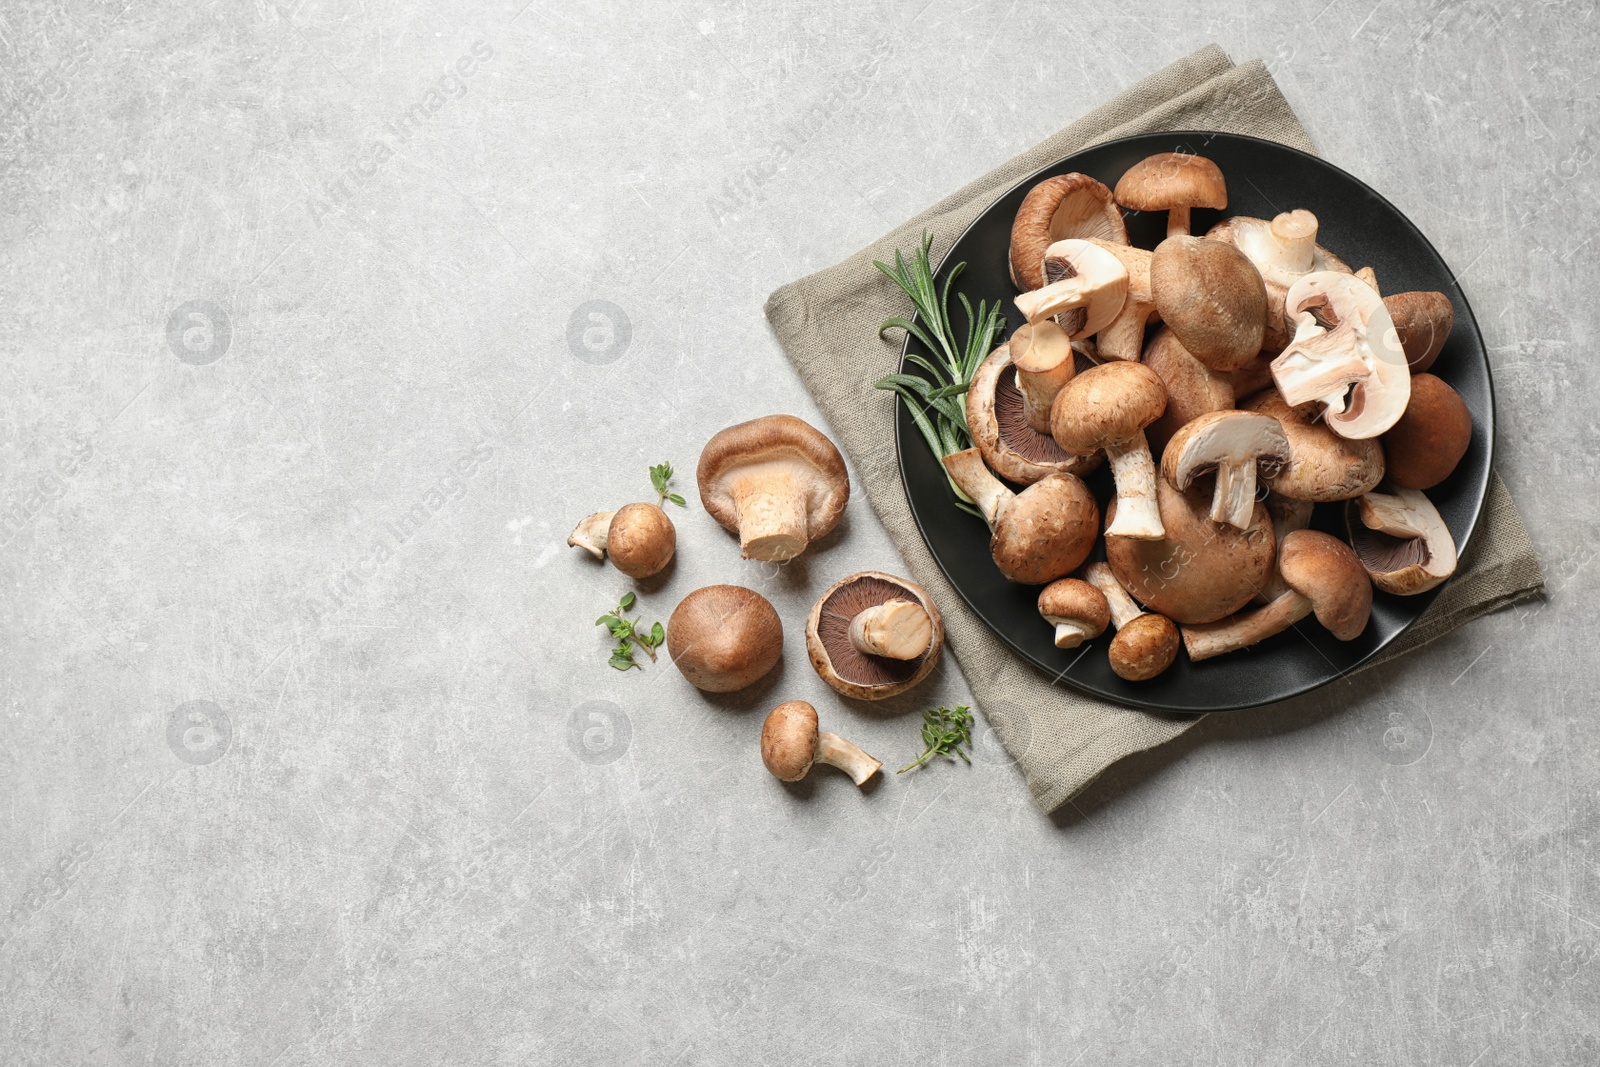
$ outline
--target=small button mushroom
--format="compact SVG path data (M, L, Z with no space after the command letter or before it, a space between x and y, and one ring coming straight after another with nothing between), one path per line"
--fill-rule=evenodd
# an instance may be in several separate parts
M1126 245L1128 237L1121 213L1106 186L1087 175L1072 173L1047 179L1034 186L1024 198L1012 227L1009 259L1010 279L1019 290L1025 291L1039 287L1043 276L1042 262L1047 248L1057 241L1075 238L1095 238Z
M1337 640L1352 641L1366 629L1372 604L1372 585L1362 564L1347 544L1327 534L1312 530L1298 530L1286 535L1279 561L1279 573L1289 590L1262 608L1211 624L1184 626L1183 641L1191 660L1197 662L1250 646L1283 631L1314 612L1317 619Z
M677 606L668 620L666 640L670 656L688 681L703 691L720 693L741 690L761 679L778 663L782 652L782 623L776 611L767 599L751 589L732 585L712 585L691 592Z
M1019 388L1009 345L1000 345L980 364L969 383L965 404L967 424L975 445L990 468L1007 480L1027 486L1052 473L1083 475L1097 467L1098 457L1075 457L1061 449L1049 434L1047 425L1043 432L1033 429L1026 414L1026 401Z
M1146 158L1126 171L1116 185L1114 195L1118 205L1134 211L1168 211L1168 236L1189 234L1191 209L1196 208L1224 209L1227 205L1226 182L1215 162L1200 156L1180 153L1160 153Z
M1182 427L1167 446L1162 459L1162 475L1178 489L1187 489L1196 477L1206 470L1216 470L1210 518L1215 522L1226 523L1241 530L1249 527L1255 512L1258 462L1270 472L1290 459L1290 445L1279 422L1268 415L1227 409L1202 415Z
M1377 439L1352 440L1335 434L1315 416L1315 408L1310 405L1292 409L1275 390L1268 390L1247 399L1239 405L1241 409L1269 416L1278 421L1290 445L1290 459L1274 472L1264 472L1263 477L1271 491L1296 500L1321 502L1351 499L1373 488L1383 479L1385 470L1384 452Z
M1099 524L1099 510L1092 494L1080 479L1067 474L1052 474L1015 494L988 471L977 449L969 449L946 456L943 462L950 479L972 499L991 529L991 555L999 571L1009 580L1028 585L1041 585L1068 574L1081 565L1093 548Z
M1311 211L1298 209L1280 214L1270 221L1246 216L1234 216L1219 223L1206 233L1208 238L1231 243L1253 263L1262 277L1267 297L1262 348L1276 355L1288 344L1295 330L1292 318L1286 316L1284 305L1288 289L1301 277L1314 271L1350 272L1350 268L1336 256L1316 243L1319 221ZM1255 392L1253 388L1240 391L1239 395Z
M781 781L795 782L805 778L815 764L821 763L836 767L848 774L857 786L861 786L880 770L881 763L854 744L830 732L820 731L817 712L812 705L803 701L789 701L777 706L767 717L763 725L760 742L762 760L768 771Z
M1442 292L1419 291L1395 294L1382 298L1389 312L1413 376L1429 370L1442 350L1453 328L1454 312L1450 299Z
M739 535L743 558L782 562L800 555L810 543L828 534L842 517L849 495L848 473L840 453L828 438L798 417L774 414L729 427L714 435L702 450L696 474L703 506L725 528Z
M1070 340L1096 334L1113 320L1122 308L1129 286L1128 272L1118 256L1101 243L1074 239L1055 242L1047 250L1043 261L1046 285L1018 295L1014 302L1031 326L1054 318Z
M1037 605L1040 616L1055 628L1054 643L1059 650L1077 648L1085 641L1098 637L1110 625L1111 617L1106 596L1092 585L1077 578L1064 578L1052 582L1041 591Z
M944 641L943 620L929 593L917 584L886 573L870 571L853 574L835 583L817 600L808 618L806 632L808 656L818 675L840 694L862 700L882 700L904 693L924 680L938 663Z
M1108 649L1108 660L1114 672L1126 681L1145 681L1162 673L1174 662L1180 643L1179 630L1172 620L1162 615L1143 611L1128 594L1107 564L1097 563L1085 568L1084 579L1104 596L1117 632Z
M676 541L675 525L659 506L647 503L632 503L612 512L597 512L583 519L566 542L569 546L585 548L597 559L609 559L620 572L637 579L650 577L664 569L673 558Z
M1226 242L1188 236L1176 236L1165 239L1153 252L1150 267L1152 292L1160 318L1194 357L1215 370L1226 373L1246 366L1262 349L1267 293L1260 274L1245 254Z
M1209 412L1233 409L1236 395L1230 376L1212 370L1188 352L1169 329L1162 327L1154 335L1145 349L1143 363L1161 378L1168 399L1162 415L1144 430L1153 455L1161 455L1174 434L1185 424Z
M1314 511L1313 502L1293 500L1270 491L1264 503L1272 522L1275 542L1280 552L1283 541L1288 533L1308 527ZM1265 604L1275 599L1288 589L1274 567L1254 599L1256 603Z
M1296 336L1272 364L1273 377L1280 394L1291 407L1318 400L1325 408L1324 421L1336 434L1351 439L1374 438L1389 429L1405 409L1410 394L1410 372L1389 312L1378 294L1352 275L1320 270L1301 277L1288 291L1285 307L1296 323Z
M1346 524L1353 549L1373 582L1380 590L1397 595L1414 595L1431 590L1450 577L1457 567L1457 554L1452 535L1429 498L1419 490L1398 488L1390 492L1371 492L1346 505Z
M1138 361L1143 347L1145 328L1157 315L1151 284L1151 252L1141 248L1096 241L1097 245L1118 258L1128 275L1127 291L1120 312L1097 333L1097 355L1101 361Z
M1211 495L1197 486L1184 493L1163 479L1156 483L1156 496L1166 534L1159 540L1132 539L1108 534L1105 540L1106 559L1122 586L1143 605L1182 624L1216 621L1246 606L1270 573L1275 552L1271 523L1264 507L1257 505L1248 529L1216 524L1209 519ZM1114 499L1107 514L1113 522L1122 502Z
M1429 489L1443 482L1452 474L1470 446L1473 428L1471 414L1462 398L1451 386L1431 374L1413 374L1410 399L1404 413L1382 438L1389 482L1404 489Z
M1085 456L1104 451L1110 463L1120 505L1119 521L1109 533L1125 537L1156 539L1162 537L1162 527L1154 496L1154 467L1143 429L1161 415L1167 399L1161 380L1153 370L1139 363L1115 362L1091 368L1068 383L1057 396L1052 412L1052 434L1057 444L1071 454Z

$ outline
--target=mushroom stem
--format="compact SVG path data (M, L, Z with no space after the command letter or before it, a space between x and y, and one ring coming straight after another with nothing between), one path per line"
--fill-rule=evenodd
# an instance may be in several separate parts
M1318 228L1318 220L1312 212L1303 208L1276 215L1269 225L1272 246L1270 257L1272 265L1297 274L1309 272L1313 266Z
M1106 446L1117 494L1116 517L1105 532L1109 535L1145 540L1158 540L1165 535L1156 499L1154 464L1142 429L1127 441Z
M1313 503L1293 500L1274 494L1269 494L1266 506L1273 523L1275 546L1281 546L1285 537L1290 533L1308 527L1313 510ZM1262 604L1269 603L1289 590L1277 568L1273 566L1257 593L1257 601Z
M1104 284L1098 279L1083 275L1074 275L1017 296L1014 302L1029 324L1036 325L1059 314L1086 307L1090 304L1096 292Z
M1182 627L1183 642L1192 661L1201 661L1253 645L1285 630L1311 613L1313 601L1290 588L1263 607L1212 623Z
M567 546L583 548L599 561L605 559L609 527L615 512L606 511L593 513L582 520L567 539Z
M780 486L753 479L753 484L744 491L735 495L742 556L747 559L782 562L799 555L808 543L807 498L806 493L784 484Z
M1288 348L1272 362L1271 370L1285 403L1292 407L1315 400L1335 398L1342 405L1344 394L1350 386L1365 379L1370 373L1370 367L1355 349L1318 325L1308 311L1298 315L1296 333Z
M1035 324L1024 324L1013 336L1009 344L1017 388L1023 399L1025 417L1029 426L1037 432L1046 435L1050 433L1051 407L1055 397L1076 372L1072 344L1064 330L1052 321L1046 320Z
M1095 562L1084 569L1082 578L1105 595L1110 610L1113 624L1119 631L1135 618L1145 613L1126 591L1118 580L1108 564Z
M1168 214L1167 236L1188 236L1191 232L1191 208L1187 205L1170 208Z
M895 598L860 612L851 620L849 631L850 641L859 652L902 661L914 660L926 651L932 639L932 623L926 611L919 605L906 600Z
M882 764L859 747L831 732L819 731L815 762L829 765L845 771L858 787L870 778L881 768Z
M1220 463L1216 469L1215 484L1210 515L1213 521L1225 523L1241 530L1248 529L1254 512L1257 488L1257 462L1252 458L1244 463Z
M996 525L1001 509L1016 496L986 466L979 451L974 447L946 456L942 461L948 476L976 505L991 529Z
M1045 621L1053 623L1055 628L1054 643L1058 649L1070 649L1079 647L1084 641L1095 635L1090 628L1081 622L1056 620L1047 616Z

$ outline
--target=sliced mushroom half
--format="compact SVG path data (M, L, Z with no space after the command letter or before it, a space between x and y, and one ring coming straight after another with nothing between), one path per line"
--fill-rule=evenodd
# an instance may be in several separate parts
M1419 490L1393 488L1386 492L1371 492L1346 505L1346 524L1353 549L1378 589L1397 595L1414 595L1433 589L1451 576L1457 567L1457 554L1452 535L1431 501Z
M1043 262L1045 286L1018 295L1014 302L1031 325L1054 317L1071 340L1098 333L1119 314L1128 291L1128 273L1120 258L1100 243L1077 239L1054 242L1046 251Z

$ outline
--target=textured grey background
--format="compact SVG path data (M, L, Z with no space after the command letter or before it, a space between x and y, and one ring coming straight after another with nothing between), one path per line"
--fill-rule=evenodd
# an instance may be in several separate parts
M1195 6L809 2L782 13L715 4L374 3L12 3L0 11L0 463L0 695L0 1063L26 1065L903 1062L1592 1063L1600 1056L1599 730L1595 721L1597 382L1593 288L1597 146L1595 5L1322 1ZM967 698L956 673L876 710L836 701L805 664L800 619L824 584L853 569L898 565L870 510L857 500L840 535L785 569L749 565L697 505L678 515L680 562L641 596L651 620L700 583L734 579L766 591L789 622L783 668L751 694L708 702L664 664L618 675L592 622L627 585L561 543L582 513L645 496L649 462L692 468L701 442L723 424L775 410L816 415L765 327L760 304L774 286L835 260L1153 69L1213 39L1239 59L1264 56L1322 152L1395 200L1459 269L1495 358L1504 474L1547 562L1551 597L1471 625L1419 654L1292 705L1210 721L1167 750L1127 761L1054 821L1040 817L989 734L972 767L939 765L861 794L832 772L787 791L764 773L755 748L762 713L782 698L812 699L828 723L895 766L915 754L919 707Z

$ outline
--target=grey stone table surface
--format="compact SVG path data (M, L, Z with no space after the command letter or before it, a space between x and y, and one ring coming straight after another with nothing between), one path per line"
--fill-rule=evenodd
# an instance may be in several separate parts
M1600 1060L1600 731L1596 725L1596 388L1597 17L1592 3L1306 1L1301 3L976 5L941 0L777 5L309 0L303 3L11 0L0 12L0 462L0 663L0 1064L1155 1063L1581 1064ZM592 623L628 584L561 543L579 515L647 494L646 466L668 458L688 473L711 431L772 410L818 417L762 321L761 302L776 285L829 264L1156 68L1210 41L1268 63L1323 153L1394 199L1457 267L1492 350L1501 423L1500 464L1549 569L1550 597L1486 618L1413 656L1288 705L1211 720L1169 749L1126 761L1055 819L1039 816L992 735L980 731L973 766L937 765L860 792L834 773L785 790L761 768L755 740L766 708L795 697L894 767L916 753L919 708L970 697L953 663L925 689L872 711L834 699L806 664L800 619L821 586L850 570L899 564L864 500L817 551L781 569L749 564L689 495L675 569L640 592L652 620L698 584L737 579L769 594L787 621L783 667L753 693L708 701L665 663L617 674Z

